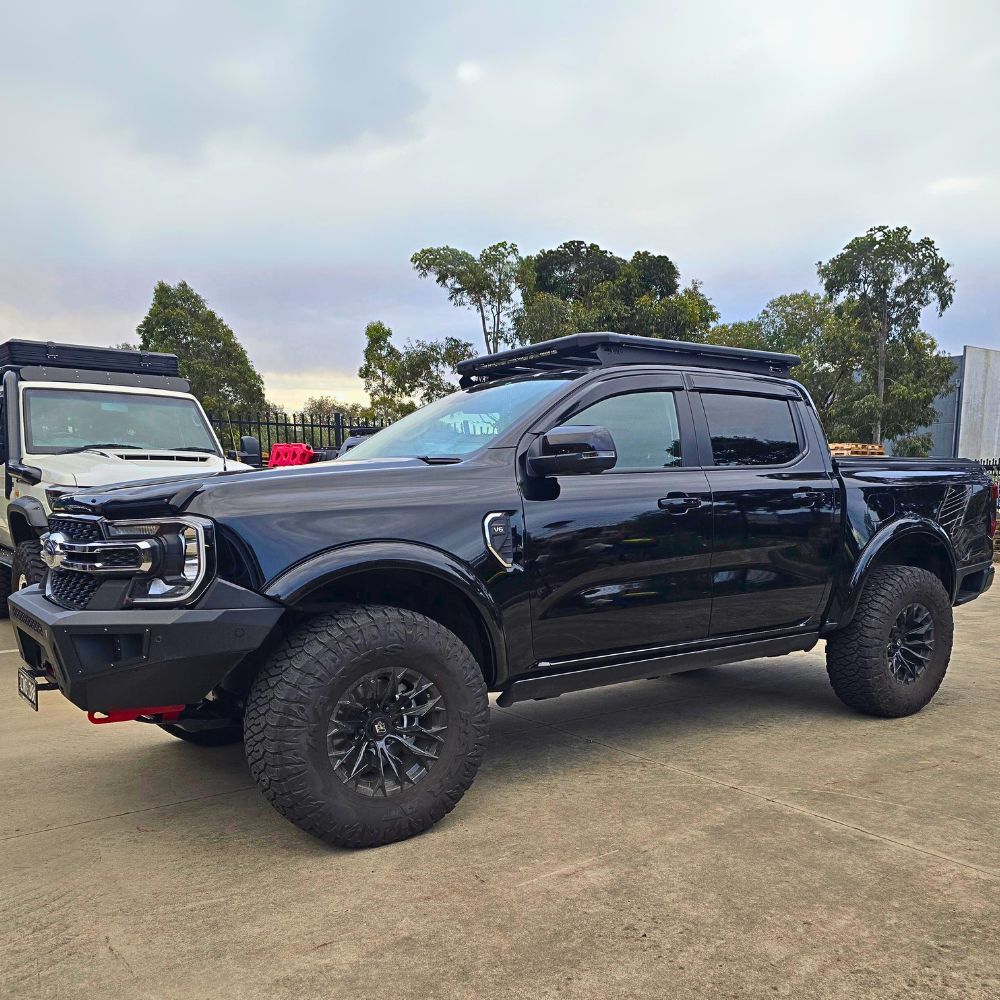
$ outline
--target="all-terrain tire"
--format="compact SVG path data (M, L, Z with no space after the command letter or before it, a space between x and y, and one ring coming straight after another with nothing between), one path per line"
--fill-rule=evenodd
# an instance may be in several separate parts
M7 600L13 591L13 569L0 564L0 619L4 619L9 617L9 611Z
M303 830L327 842L348 847L372 847L404 839L431 827L452 809L472 783L487 745L489 725L488 693L480 667L468 648L448 628L420 614L388 606L349 606L314 618L290 634L254 679L243 721L248 766L264 795L279 812ZM349 692L374 671L414 668L436 687L448 717L437 758L417 782L394 790L393 794L363 794L335 769L328 742L332 717Z
M41 557L41 543L36 540L20 542L16 547L11 570L11 590L15 591L37 583L44 583L47 568Z
M177 725L168 723L160 723L159 728L173 736L191 745L201 747L216 747L234 744L243 741L243 730L241 725L227 725L223 727L191 731L186 730Z
M827 669L834 691L845 704L863 713L888 718L907 716L918 712L930 702L943 681L950 658L953 640L953 615L949 597L940 580L932 573L915 567L887 566L874 570L865 584L855 615L849 625L827 639ZM933 648L928 662L916 679L905 682L896 677L890 667L889 644L894 625L904 609L915 604L929 610L933 626Z

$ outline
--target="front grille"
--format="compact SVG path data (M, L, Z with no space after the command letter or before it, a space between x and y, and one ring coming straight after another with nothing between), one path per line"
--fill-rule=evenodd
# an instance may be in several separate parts
M140 556L134 548L123 547L115 548L109 548L92 558L103 567L133 569L140 569Z
M48 578L48 596L64 607L77 610L85 610L89 603L100 582L98 577L94 574L71 571L50 571Z
M103 537L99 524L96 520L85 518L63 517L51 517L48 523L49 531L64 534L71 542L83 542L100 541Z

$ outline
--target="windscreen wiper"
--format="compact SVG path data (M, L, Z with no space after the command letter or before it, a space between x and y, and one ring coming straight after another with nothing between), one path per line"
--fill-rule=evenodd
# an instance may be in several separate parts
M91 450L96 450L112 448L117 449L123 449L146 450L141 446L128 443L110 442L108 443L98 443L64 449L57 452L57 454L65 454L78 453Z
M415 457L419 460L429 465L448 465L461 463L462 459L456 456L441 456L421 455Z
M212 454L218 454L215 448L204 446L173 446L164 450L173 451L184 451L205 453Z

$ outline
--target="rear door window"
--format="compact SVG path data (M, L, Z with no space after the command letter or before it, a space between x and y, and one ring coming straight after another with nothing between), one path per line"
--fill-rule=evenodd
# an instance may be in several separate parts
M710 433L713 463L717 467L746 466L775 466L790 463L798 457L802 450L788 400L757 396L722 393L702 393L702 399Z

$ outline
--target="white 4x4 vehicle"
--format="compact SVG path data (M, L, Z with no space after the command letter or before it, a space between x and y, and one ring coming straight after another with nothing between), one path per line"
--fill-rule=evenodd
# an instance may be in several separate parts
M39 537L47 531L51 501L62 494L117 484L249 469L226 456L200 404L190 393L189 383L180 377L176 355L12 340L0 345L2 388L0 408L0 459L4 470L0 513L0 613L5 612L7 593L41 581L45 574Z

